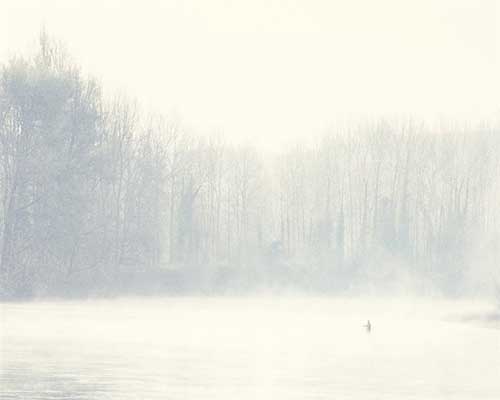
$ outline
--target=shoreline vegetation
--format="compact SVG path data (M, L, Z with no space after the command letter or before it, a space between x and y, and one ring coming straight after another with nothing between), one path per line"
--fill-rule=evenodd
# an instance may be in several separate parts
M193 136L163 116L141 115L136 104L122 97L106 99L97 80L84 77L60 44L41 32L38 50L33 56L17 57L1 66L0 83L0 300L41 298L165 294L246 292L263 288L293 288L313 293L339 294L367 290L379 292L412 290L418 293L438 292L453 296L464 294L493 294L495 281L500 282L500 130L493 122L471 127L446 126L436 129L410 119L397 122L380 121L357 129L330 131L310 147L298 146L266 159L255 147L231 145L220 139Z

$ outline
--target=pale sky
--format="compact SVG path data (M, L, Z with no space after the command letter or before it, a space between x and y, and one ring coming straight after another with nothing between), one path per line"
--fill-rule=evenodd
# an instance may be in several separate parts
M323 0L284 1L272 0L231 1L227 0L146 1L62 0L0 0L0 62L16 54L27 54L33 47L42 25L50 35L64 42L77 63L87 72L99 78L108 94L118 90L138 99L143 109L158 111L181 120L183 125L200 134L222 133L230 140L254 144L262 148L277 149L322 133L339 122L412 115L419 118L446 117L459 120L495 119L500 113L500 48L499 5L493 0L347 0L343 1Z

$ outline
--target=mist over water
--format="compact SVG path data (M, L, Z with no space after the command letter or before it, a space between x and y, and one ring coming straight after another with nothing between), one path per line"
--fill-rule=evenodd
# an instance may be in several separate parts
M494 0L348 1L274 1L230 2L226 0L76 1L1 0L0 5L0 400L202 399L230 400L349 399L498 400L500 396L500 219L499 8ZM37 44L23 54L28 34Z
M378 299L275 296L257 297L196 297L70 302L20 303L4 304L1 308L1 371L0 385L3 399L138 399L291 399L317 398L374 399L496 399L500 390L500 338L498 325L475 321L463 322L464 315L489 311L492 307L481 301L420 300L410 298ZM363 326L368 318L372 324L371 334Z

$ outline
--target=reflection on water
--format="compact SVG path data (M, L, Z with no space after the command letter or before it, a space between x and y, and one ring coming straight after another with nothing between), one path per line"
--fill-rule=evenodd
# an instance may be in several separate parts
M278 298L252 299L179 298L179 299L12 304L1 305L0 390L2 399L327 399L497 399L500 392L500 335L498 330L456 321L446 317L455 313L478 310L479 304L411 301L376 301ZM373 325L370 335L363 326L369 318Z

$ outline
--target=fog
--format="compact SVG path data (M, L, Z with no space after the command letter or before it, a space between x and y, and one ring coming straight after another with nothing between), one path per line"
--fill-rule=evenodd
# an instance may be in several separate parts
M211 398L494 399L500 391L500 144L497 7L494 1L380 2L375 6L359 2L235 2L106 2L26 2L4 1L0 6L0 126L0 395L4 399Z
M287 399L291 398L414 399L495 399L500 391L500 353L497 327L481 322L464 323L461 313L483 312L488 306L480 302L423 301L405 297L390 300L277 297L246 298L195 297L162 299L10 304L3 306L2 370L0 381L4 398L57 399L102 399L106 398L193 399ZM368 334L363 327L367 317L372 320L372 331Z
M321 135L334 124L388 116L412 116L432 120L447 118L465 123L498 117L499 67L499 49L498 6L496 0L432 0L410 1L380 0L374 3L361 0L341 1L255 0L251 2L216 0L152 1L109 0L103 5L101 0L54 0L41 3L37 0L3 0L0 5L0 58L7 60L11 56L36 47L35 34L42 24L57 38L62 40L84 70L103 80L105 92L123 91L137 99L146 109L169 114L182 120L185 126L196 132L223 133L233 142L252 145L274 152Z

